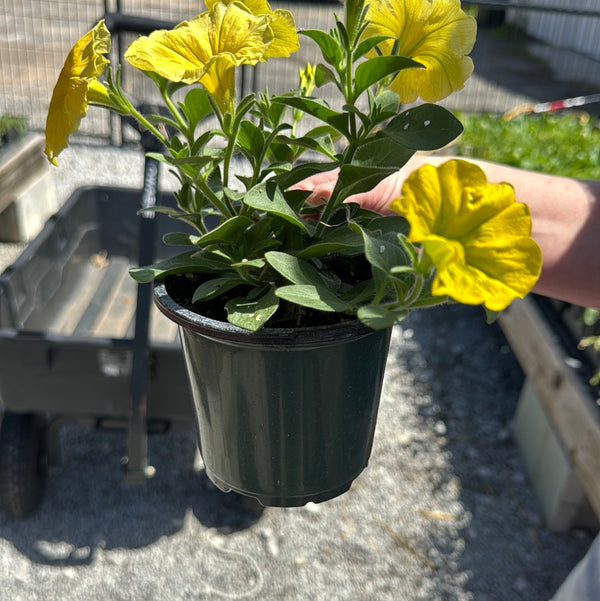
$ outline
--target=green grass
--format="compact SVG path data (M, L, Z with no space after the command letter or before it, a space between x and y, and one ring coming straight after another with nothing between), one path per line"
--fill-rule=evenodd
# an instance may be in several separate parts
M20 139L24 136L26 129L26 119L23 117L19 117L8 115L0 115L0 148L11 141Z
M600 132L598 119L591 117L587 121L580 119L578 114L571 113L528 115L521 115L511 121L504 121L500 115L479 115L460 113L457 117L464 123L465 131L457 141L456 153L461 156L485 159L496 162L545 173L588 179L600 179Z

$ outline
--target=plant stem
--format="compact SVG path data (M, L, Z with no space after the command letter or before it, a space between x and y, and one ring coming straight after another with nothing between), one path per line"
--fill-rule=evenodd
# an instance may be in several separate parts
M166 105L171 113L175 119L178 126L179 131L184 134L190 146L193 144L193 133L190 129L189 125L183 117L178 109L173 102L167 89L161 89L161 93Z

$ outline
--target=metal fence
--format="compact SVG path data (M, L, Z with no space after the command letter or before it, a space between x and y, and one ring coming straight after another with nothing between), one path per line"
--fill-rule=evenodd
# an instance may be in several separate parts
M0 114L26 115L31 129L40 130L44 128L45 115L53 86L68 51L74 42L106 13L141 16L171 24L189 18L198 12L201 3L195 0L3 0L0 4ZM509 2L482 2L467 3L474 8L479 7L480 36L485 33L485 26L505 21L542 40L538 45L532 44L533 52L560 72L556 75L591 86L599 82L600 51L594 42L600 37L600 0L581 0L579 6L566 8L563 0L513 0ZM526 102L533 98L523 90L507 89L493 77L494 68L487 63L480 69L476 60L475 73L464 90L444 102L451 109L503 112L521 101ZM266 85L274 92L286 90L296 85L298 68L316 57L316 50L308 40L303 41L303 50L290 60L277 60L258 67L253 84L262 89ZM336 0L321 2L275 2L271 5L293 10L298 26L305 28L332 26L334 9L340 12L344 9ZM91 110L81 127L79 136L110 138L114 143L119 137L106 111ZM141 74L125 68L123 76L126 89L142 102L152 102L154 90L152 84ZM124 33L115 39L113 60L118 59L118 55L137 34ZM503 35L501 29L493 35ZM533 100L553 100L548 97Z

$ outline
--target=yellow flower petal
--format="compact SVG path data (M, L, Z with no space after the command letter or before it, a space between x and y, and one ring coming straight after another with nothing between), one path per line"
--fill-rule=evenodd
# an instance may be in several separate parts
M513 188L507 184L488 184L483 171L475 165L462 160L451 160L436 168L428 165L412 173L404 184L401 197L391 205L392 209L405 216L411 227L408 240L422 245L424 252L437 269L432 286L432 294L436 296L449 296L459 302L469 304L483 304L490 310L499 311L507 307L513 299L525 296L537 281L541 267L541 251L531 237L531 218L527 206L515 201Z
M174 30L160 30L139 38L130 45L123 58L140 70L156 73L171 81L191 84L199 82L211 93L223 110L227 110L234 95L234 67L242 64L253 65L272 57L287 56L298 49L298 38L293 19L288 11L278 10L273 12L265 0L227 0L223 1L207 0L208 12L204 12L188 22L181 23Z
M233 59L230 55L224 54L210 60L207 65L200 81L207 91L212 95L223 110L227 110L234 98L235 80L235 63Z
M273 35L273 39L265 53L263 60L270 58L286 57L295 52L299 49L299 42L296 27L293 16L288 10L280 9L273 11L266 0L208 0L204 3L210 11L219 1L225 4L235 3L246 8L252 14L256 16L263 15L268 15L271 20L270 25Z
M367 19L369 23L363 36L387 35L393 37L379 46L383 54L395 54L408 57L423 65L425 69L408 69L400 72L389 87L399 95L401 103L412 103L419 97L428 102L435 102L462 88L473 70L473 63L468 56L475 42L476 30L476 21L461 10L459 0L380 0L370 4Z
M45 130L46 136L46 143L44 151L50 162L57 165L56 156L67 147L69 135L78 129L81 119L86 115L88 106L88 92L90 87L102 73L109 62L104 55L110 51L110 35L102 19L96 26L82 37L73 47L67 57L53 92L48 111Z
M130 45L124 56L129 63L140 70L154 72L171 81L189 84L199 82L207 71L209 62L222 55L227 55L227 60L234 65L255 64L262 58L272 38L268 17L255 17L246 10L235 4L225 5L218 2L211 11L200 14L191 21L182 23L172 30L160 30L152 32L149 36L140 37Z

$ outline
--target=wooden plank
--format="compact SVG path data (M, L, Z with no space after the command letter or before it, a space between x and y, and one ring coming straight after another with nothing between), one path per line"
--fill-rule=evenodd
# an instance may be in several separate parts
M531 299L527 298L515 302L501 314L499 322L526 375L532 379L541 402L568 455L595 512L600 518L600 412L591 395L578 376L566 363L566 356L540 311Z

